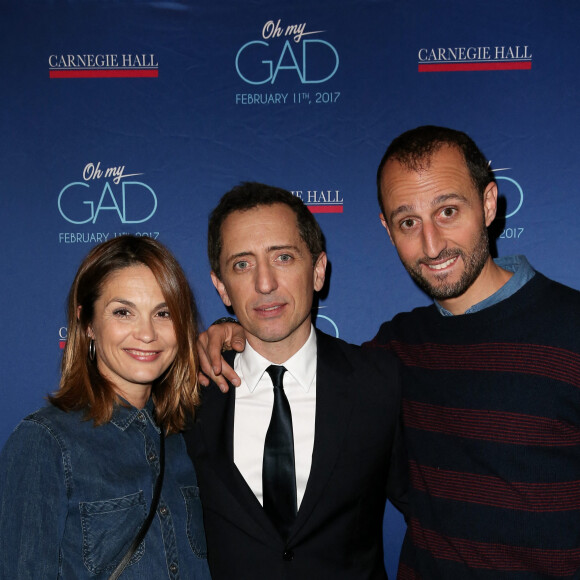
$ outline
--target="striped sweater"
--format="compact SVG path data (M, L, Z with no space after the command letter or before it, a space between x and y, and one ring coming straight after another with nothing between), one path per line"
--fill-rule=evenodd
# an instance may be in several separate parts
M537 274L511 297L478 313L454 317L442 317L433 305L397 315L391 322L383 324L374 340L366 346L394 351L404 364L403 411L410 475L410 515L399 568L398 580L499 580L580 579L580 293Z

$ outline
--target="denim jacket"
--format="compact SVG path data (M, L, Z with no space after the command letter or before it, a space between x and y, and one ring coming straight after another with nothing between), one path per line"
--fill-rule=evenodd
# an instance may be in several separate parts
M25 418L10 436L0 456L0 579L106 579L124 555L148 512L158 471L159 431L152 417L153 405L150 400L145 410L116 406L111 422L95 428L92 421L84 421L82 412L64 412L53 406L48 406ZM206 556L206 545L196 475L180 435L173 435L166 438L165 476L157 513L146 536L122 574L121 580L160 580L164 578L206 580L210 578Z

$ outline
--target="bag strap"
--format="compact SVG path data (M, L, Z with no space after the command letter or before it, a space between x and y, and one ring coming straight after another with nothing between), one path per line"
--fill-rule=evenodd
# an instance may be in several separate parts
M129 548L122 559L109 578L109 580L117 580L124 570L136 550L145 537L155 515L159 501L161 490L163 484L165 461L165 439L163 426L160 433L160 470L156 480L152 501L149 512L146 518Z

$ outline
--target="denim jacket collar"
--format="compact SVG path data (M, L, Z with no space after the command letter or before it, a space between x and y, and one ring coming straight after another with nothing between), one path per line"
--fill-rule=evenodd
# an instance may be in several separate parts
M160 433L160 430L155 421L154 416L155 407L152 398L149 399L146 405L143 409L137 409L121 397L119 397L122 402L127 404L129 406L122 404L115 404L111 420L111 423L121 430L124 431L136 420L144 422L148 420L157 432Z

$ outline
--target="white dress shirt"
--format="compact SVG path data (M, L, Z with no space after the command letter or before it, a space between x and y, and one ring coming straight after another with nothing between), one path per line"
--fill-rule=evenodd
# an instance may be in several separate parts
M236 392L234 427L234 463L259 501L263 504L262 481L262 467L265 438L271 417L274 397L272 380L265 371L272 363L260 355L247 343L244 351L236 355L234 369L242 381ZM283 378L284 389L291 409L294 441L297 496L298 508L303 498L311 467L314 438L316 403L316 361L317 353L316 334L312 326L310 335L303 347L288 360L282 364L287 370Z

